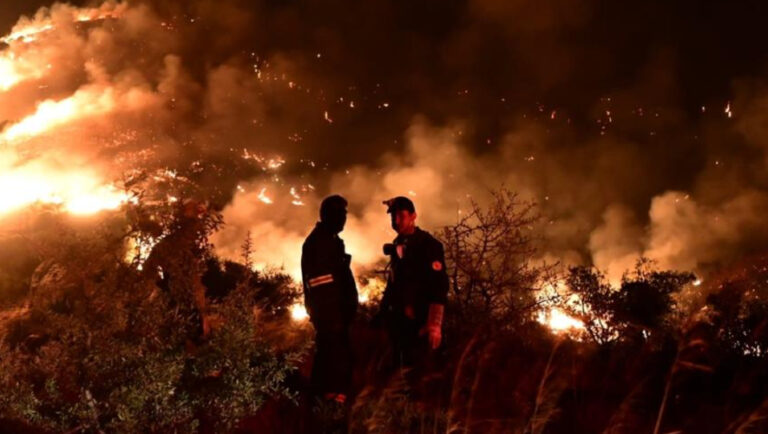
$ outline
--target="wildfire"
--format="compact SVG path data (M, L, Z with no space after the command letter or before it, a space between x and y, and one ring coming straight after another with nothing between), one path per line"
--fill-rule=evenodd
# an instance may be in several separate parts
M303 303L297 303L292 305L290 309L291 313L291 318L295 321L299 322L306 321L309 316L307 311Z
M11 171L0 173L0 191L4 191L0 198L0 215L11 212L36 203L60 205L64 211L78 215L84 215L96 213L101 211L115 209L130 200L127 194L116 190L114 187L102 185L96 181L97 177L86 174L63 173L42 175L35 170L29 171ZM0 163L0 167L6 166Z
M12 32L4 37L0 38L0 42L10 45L15 42L30 43L36 41L40 35L56 28L51 17L44 19L37 19L33 21L27 20L21 22L13 28ZM70 9L72 22L86 22L121 17L128 6L124 3L107 2L98 8L84 9L80 10L76 9Z
M37 39L37 35L47 32L55 28L52 23L46 23L41 25L31 25L23 27L0 39L3 42L9 45L14 42L19 41L26 43L34 42Z
M55 161L43 159L26 160L25 145L28 141L75 122L113 111L117 105L118 98L131 109L135 97L130 93L119 96L113 88L106 86L94 86L77 91L73 96L57 101L47 100L39 104L34 113L4 129L0 134L0 168L3 172L0 176L0 187L4 193L0 199L0 214L16 210L35 203L60 204L63 210L75 214L91 214L104 210L117 208L128 199L126 194L118 191L93 170L85 170L74 167L68 168Z
M0 54L0 91L7 91L22 81L35 78L40 78L44 71L23 58L19 58L12 53Z
M0 202L0 215L15 211L36 203L59 205L61 210L72 214L85 215L118 208L130 199L127 194L117 190L95 170L78 168L76 162L68 161L66 165L54 157L30 158L30 149L26 146L29 141L79 121L112 112L118 107L136 108L146 99L132 91L121 92L109 83L83 87L70 96L57 100L49 99L39 103L31 114L17 121L9 123L0 132L0 188L3 192ZM79 9L64 5L42 10L34 19L23 18L8 35L0 38L8 47L0 52L0 92L5 92L22 82L43 77L52 67L49 58L39 44L26 45L43 38L43 34L52 33L60 26L65 27L72 23L118 18L124 14L127 5L110 1L97 8Z
M301 198L297 192L295 187L291 187L290 190L290 194L293 199L291 203L295 206L302 206L305 204L304 203Z
M386 285L385 281L379 278L368 278L364 284L358 286L358 300L362 305L380 299L384 292Z
M570 316L558 308L552 308L548 310L543 310L538 313L537 318L538 322L547 326L554 334L567 333L574 331L584 330L585 326L583 322Z
M106 210L113 210L118 208L131 199L126 194L114 191L112 187L100 187L95 191L78 194L64 202L66 211L72 214L81 215L85 215L94 214Z
M25 138L36 136L76 119L83 118L111 111L115 108L115 102L114 89L106 88L100 95L90 91L79 91L69 98L58 101L47 100L39 104L35 113L10 126L0 135L0 139L10 142Z
M127 4L120 4L113 2L107 2L98 8L84 9L77 9L70 6L57 5L51 10L45 13L41 13L34 19L28 19L24 18L15 26L10 34L0 38L0 42L11 47L0 54L0 91L7 91L22 82L43 77L53 67L48 62L47 57L36 51L30 52L21 47L36 41L43 35L55 31L57 24L63 24L67 22L80 23L122 17L127 8Z
M271 198L266 195L267 188L263 187L260 191L258 195L258 199L262 202L266 204L271 204L274 202Z
M564 310L555 305L556 302L563 302L568 306L574 306L578 305L582 302L576 294L568 294L566 290L566 285L564 281L560 280L551 283L545 283L537 297L542 301L540 310L537 312L536 319L539 323L549 328L552 333L557 334L567 334L576 337L586 328L584 322L567 314Z
M124 260L129 264L136 263L139 270L142 270L144 262L148 259L154 247L162 238L148 237L144 238L137 237L127 239L126 254Z

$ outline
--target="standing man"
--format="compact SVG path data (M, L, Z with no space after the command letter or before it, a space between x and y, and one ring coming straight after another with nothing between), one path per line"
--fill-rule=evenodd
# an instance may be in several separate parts
M303 279L305 305L316 332L316 350L312 373L312 382L318 393L326 399L344 403L349 392L352 372L352 355L349 338L349 328L354 317L358 306L358 298L356 286L350 266L351 256L346 253L344 243L337 235L343 230L347 216L347 202L342 196L332 195L323 200L320 209L320 220L303 244L301 263Z
M442 339L442 323L448 288L448 277L445 270L444 252L442 243L429 234L416 226L416 211L413 203L410 199L400 196L384 202L391 217L392 227L398 234L393 243L384 246L385 254L390 255L390 273L381 304L380 314L386 322L393 348L396 363L402 367L411 367L424 364L429 357L431 351L438 348Z

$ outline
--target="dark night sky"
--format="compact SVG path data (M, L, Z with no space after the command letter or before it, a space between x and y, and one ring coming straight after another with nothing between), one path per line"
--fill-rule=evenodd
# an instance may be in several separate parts
M372 60L353 69L378 82L388 82L393 87L405 84L394 80L409 78L420 85L425 76L439 83L441 77L455 84L474 81L480 75L491 93L502 93L527 103L538 102L582 108L589 107L596 99L633 83L649 64L662 61L674 75L682 103L694 110L707 101L728 98L733 78L762 73L768 61L768 45L762 43L768 35L764 20L768 17L768 5L758 0L663 0L620 2L605 0L578 2L587 5L575 12L563 1L537 2L512 1L513 8L498 7L499 22L485 23L488 31L469 44L473 54L471 62L453 62L445 59L461 51L428 52L445 47L478 22L471 16L467 0L387 1L369 1L353 7L342 1L272 1L250 2L260 6L251 8L268 21L278 37L252 41L264 51L282 49L309 50L322 47L324 37L334 38L333 28L345 37L337 55L346 62L351 57ZM21 14L29 14L51 2L36 0L6 0L0 10L0 32L5 33ZM568 65L559 75L557 62L537 61L529 65L503 60L516 57L530 50L540 51L541 57L564 58ZM535 24L519 32L515 28L538 15L546 16L538 29ZM423 47L402 45L414 35ZM393 74L387 66L406 69L400 74ZM511 31L512 39L504 39L504 31ZM341 63L328 65L332 71ZM567 16L578 15L573 21Z

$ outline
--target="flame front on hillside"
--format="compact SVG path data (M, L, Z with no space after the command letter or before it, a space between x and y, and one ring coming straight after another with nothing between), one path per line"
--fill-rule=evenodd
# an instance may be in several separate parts
M3 192L0 202L0 215L15 211L34 203L55 204L71 214L84 215L117 208L128 200L128 195L119 191L92 168L67 167L57 162L44 159L29 160L29 153L35 151L27 146L30 140L36 139L57 128L82 119L111 112L116 106L115 90L109 85L87 87L66 98L55 100L50 99L39 103L33 113L7 125L0 133L0 188ZM27 81L39 79L50 73L52 66L43 53L44 47L28 47L44 35L55 30L57 24L52 17L40 16L33 20L22 19L10 34L0 39L8 48L0 52L0 91L6 92ZM99 8L89 9L62 9L70 12L67 16L57 15L56 19L66 24L120 17L127 5L108 2Z
M548 327L553 333L558 334L564 333L567 334L584 330L585 328L584 322L575 318L558 308L551 308L549 309L544 309L538 312L537 317L538 322Z

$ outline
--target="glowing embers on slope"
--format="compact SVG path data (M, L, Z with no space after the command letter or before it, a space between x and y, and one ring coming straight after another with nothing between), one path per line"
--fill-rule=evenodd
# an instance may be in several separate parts
M78 9L67 5L56 5L51 10L46 9L33 19L23 18L12 30L10 34L0 38L0 44L7 44L7 49L0 51L0 92L7 91L22 82L41 78L52 69L49 57L46 53L46 48L35 45L27 45L39 40L49 33L54 33L58 26L62 25L66 27L74 23L81 23L122 17L127 9L127 4L109 1L97 8Z
M71 126L86 128L74 124L78 122L104 119L108 115L118 112L138 112L158 102L157 96L146 86L121 83L99 82L81 87L69 97L58 99L47 99L37 103L33 112L25 117L6 125L0 134L0 145L12 145L17 146L23 141L52 132L58 128Z
M36 79L42 77L46 70L50 69L48 65L40 66L23 58L18 58L14 53L10 52L4 53L0 52L0 92L9 90L20 82L31 79Z
M358 301L362 304L366 304L375 302L378 303L382 296L386 287L386 281L378 277L372 277L374 278L369 278L364 282L358 282Z
M559 308L552 308L545 310L541 310L537 315L537 321L542 324L546 325L553 333L567 333L576 330L584 330L585 326L582 321L570 316Z
M81 215L93 214L105 210L116 209L130 199L126 193L118 191L113 186L105 185L97 181L98 177L82 172L53 172L45 168L32 167L26 167L21 170L3 170L0 174L0 189L3 193L0 197L0 215L18 210L24 207L37 203L60 205L63 210L72 214ZM0 161L0 168L6 165ZM0 159L4 156L0 153Z
M303 303L296 303L291 306L290 310L291 314L291 318L295 321L299 322L307 320L309 316L307 311Z
M12 29L11 33L4 37L0 38L0 42L11 45L16 42L29 43L36 41L40 35L55 29L54 19L49 16L44 18L40 17L33 20L23 20ZM113 18L118 18L122 16L127 8L127 4L109 1L97 8L79 9L64 6L56 11L60 13L65 12L70 14L71 22L87 22Z
M118 191L106 181L95 167L82 167L69 155L61 155L53 148L48 152L29 158L30 141L39 140L63 127L86 128L77 122L113 112L119 97L122 105L131 105L134 98L131 91L117 96L117 91L107 86L93 86L80 90L70 97L57 101L47 100L39 104L33 113L15 123L8 125L0 134L0 187L4 193L0 199L0 214L10 212L35 203L59 204L63 210L75 214L91 214L104 210L117 208L128 199L126 194Z
M541 324L549 328L552 333L557 334L565 334L577 338L587 329L584 322L577 318L571 316L562 309L555 305L559 302L563 302L570 306L577 305L581 302L576 294L565 294L565 281L556 281L558 282L545 284L537 297L542 301L540 310L536 313L536 320Z

